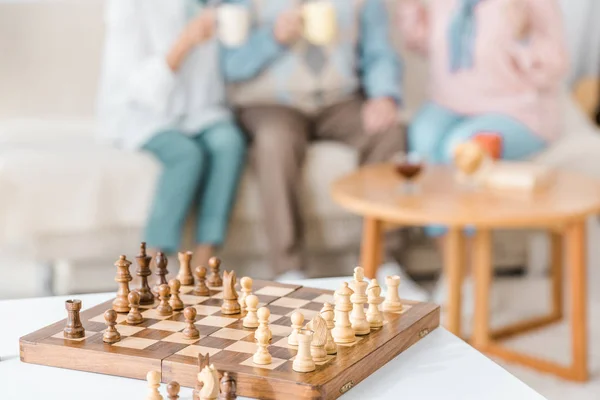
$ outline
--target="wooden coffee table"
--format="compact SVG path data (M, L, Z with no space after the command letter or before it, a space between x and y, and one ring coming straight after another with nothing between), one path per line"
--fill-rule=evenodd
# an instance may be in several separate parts
M554 182L543 190L532 194L483 190L468 190L456 183L452 168L432 165L421 177L416 194L404 194L401 188L401 181L391 165L366 166L335 182L332 187L332 197L343 207L364 217L362 252L362 264L368 277L374 277L382 256L383 228L386 222L403 225L422 226L433 224L441 224L449 227L444 258L444 268L449 284L449 296L447 304L448 319L447 328L460 337L461 305L461 285L465 264L464 227L473 226L477 229L473 239L473 271L476 290L474 326L471 342L478 350L571 380L584 381L588 379L587 352L587 299L586 218L600 212L600 182L577 174L557 172ZM492 255L491 230L500 228L539 228L547 231L551 242L551 274L552 310L549 314L530 319L492 331L489 325L489 297L492 275ZM563 366L509 349L502 345L500 340L563 320L563 257L567 261L568 273L567 279L570 283L570 325L572 333L572 364Z

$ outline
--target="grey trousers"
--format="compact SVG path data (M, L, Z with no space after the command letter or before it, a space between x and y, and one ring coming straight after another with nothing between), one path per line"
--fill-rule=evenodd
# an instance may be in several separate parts
M395 153L405 149L406 137L405 128L397 126L388 131L368 136L363 130L362 115L363 98L355 98L324 109L314 116L308 116L295 109L276 105L243 107L238 114L242 126L248 134L251 142L250 157L257 175L259 187L262 198L262 210L266 226L266 232L269 245L269 260L273 271L277 274L293 270L303 270L305 266L302 213L300 201L300 187L302 166L310 142L317 140L331 140L346 144L356 149L359 153L360 164L376 163L389 160Z

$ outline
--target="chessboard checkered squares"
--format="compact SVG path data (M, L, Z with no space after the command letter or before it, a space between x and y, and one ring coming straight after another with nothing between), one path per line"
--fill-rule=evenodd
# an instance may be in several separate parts
M187 294L193 291L194 287L195 286L181 286L180 289L180 294Z
M252 334L252 332L226 328L223 328L211 334L210 336L214 337L227 339L234 340L240 340Z
M276 300L274 302L270 303L272 305L290 308L296 309L301 308L306 304L310 303L309 302L308 300L297 299L284 297Z
M150 326L149 329L161 330L168 331L176 332L181 331L186 327L186 323L169 320L164 320Z
M270 286L266 286L253 293L256 295L264 295L278 297L283 297L291 293L296 289L294 288L289 288Z
M273 346L285 348L295 350L297 350L297 346L292 346L288 344L288 338L286 337L283 338L271 344L271 346Z
M144 312L143 310L142 315L144 318L160 320L164 320L173 317L173 315L177 314L179 312L175 312L171 315L165 315L167 316L160 315L156 309L150 309L145 311Z
M226 348L225 349L225 350L237 352L244 353L254 354L255 353L257 349L257 345L255 343L246 341L237 341L231 345Z
M104 314L100 314L102 315L99 315L90 319L89 320L89 321L103 323L101 324L105 324ZM127 314L117 314L117 318L116 323L119 324L126 321L127 317Z
M117 325L117 329L121 336L132 336L139 332L140 332L147 328L131 325Z
M62 339L70 341L79 342L83 341L90 338L92 336L96 334L97 332L90 331L86 330L83 338L75 339L66 338L64 337L64 333L65 332L61 331L56 334L51 337L53 338Z
M206 315L204 316L212 315L221 311L220 307L203 305L197 305L193 306L196 310L198 315Z
M211 315L196 320L196 324L199 324L207 326L221 327L225 327L237 321L237 319L226 317Z
M335 303L335 300L333 295L327 294L323 294L311 300L313 301L311 302L324 303L329 303L332 305L336 304Z
M293 310L289 312L286 316L289 317L295 312L297 311L301 312L305 319L304 322L306 323L316 316L319 312L319 311L304 309L299 309L297 310Z
M283 336L288 337L292 330L291 326L286 326L270 324L269 327L273 336Z
M157 307L160 303L160 301L156 299L155 299L154 303L146 305L140 305L139 308L142 309L149 309Z
M208 299L210 297L183 294L179 296L181 300L182 300L185 305L195 305L200 303Z
M270 364L264 365L259 365L254 363L252 359L252 357L251 357L239 364L246 366L270 370L274 370L275 369L287 361L287 360L272 357L272 361Z
M175 332L173 334L162 339L162 341L169 342L173 343L186 344L190 345L195 344L203 337L202 335L197 339L186 339L182 332Z
M221 351L221 349L195 345L190 345L176 353L175 354L179 355L192 357L197 358L199 354L203 354L203 355L207 353L211 356L215 355Z
M158 340L149 339L137 337L129 336L131 337L126 337L122 339L119 342L112 344L112 346L128 348L142 350L158 342Z

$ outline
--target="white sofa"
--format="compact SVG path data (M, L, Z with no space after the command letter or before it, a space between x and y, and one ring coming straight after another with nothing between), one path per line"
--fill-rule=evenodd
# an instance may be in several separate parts
M94 104L102 40L102 0L79 0L39 1L0 4L0 47L2 54L0 65L0 227L0 253L25 254L33 261L51 266L59 278L53 285L58 292L95 290L111 285L110 279L96 279L97 274L113 275L112 260L120 253L134 255L152 195L158 167L154 160L143 154L124 152L97 144L94 139ZM308 156L304 184L304 201L311 272L322 275L348 273L355 263L360 240L361 221L333 204L328 195L329 183L356 167L356 155L345 147L332 143L320 143L312 147ZM223 258L238 269L257 277L269 277L263 258L266 246L258 205L259 195L250 168L243 180ZM565 137L539 159L546 163L587 173L600 177L600 138L571 100L565 95ZM406 119L425 98L426 67L422 60L406 57ZM523 265L527 258L527 243L512 232L497 236L496 265L508 267ZM436 255L424 242L418 240L402 256L410 270L430 271L440 264ZM0 271L7 267L0 262Z

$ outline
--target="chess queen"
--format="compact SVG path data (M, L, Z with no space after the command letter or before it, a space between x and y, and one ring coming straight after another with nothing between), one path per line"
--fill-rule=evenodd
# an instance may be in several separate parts
M194 253L195 265L204 265L212 255L214 248L224 242L229 217L245 157L245 139L225 104L225 92L219 65L219 44L215 34L215 10L208 7L203 0L109 0L107 7L105 48L98 105L101 135L116 146L148 153L160 164L161 174L156 185L155 196L145 228L145 240L152 250L173 254L180 250L183 225L191 207L198 207L195 232L197 247Z

